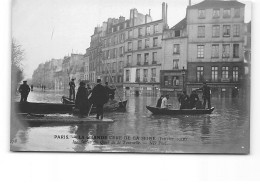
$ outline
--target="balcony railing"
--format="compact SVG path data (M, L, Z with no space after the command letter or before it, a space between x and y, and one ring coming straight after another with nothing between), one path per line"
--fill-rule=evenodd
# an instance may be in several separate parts
M138 76L135 81L136 82L140 82L140 78Z
M151 80L151 82L156 82L156 81L155 77L152 77Z
M152 64L157 64L157 61L152 61Z
M144 65L148 65L149 63L148 62L144 62Z
M143 82L148 82L147 77L144 77L143 80Z

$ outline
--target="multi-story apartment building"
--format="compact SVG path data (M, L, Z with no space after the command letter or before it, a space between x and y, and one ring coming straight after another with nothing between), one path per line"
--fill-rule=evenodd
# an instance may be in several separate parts
M187 31L187 25L186 18L182 20L170 29L164 30L163 34L162 45L163 50L162 59L162 69L160 73L161 93L166 93L170 92L176 96L179 92L183 90L185 84L183 83L186 81L187 65L187 42L188 38Z
M188 45L187 50L188 54L187 75L187 81L186 85L189 93L193 89L200 87L205 80L212 88L212 93L217 92L220 94L230 94L235 87L239 87L241 79L244 72L243 61L244 23L244 11L245 5L237 1L204 0L200 3L187 7L187 15L186 13L187 23Z
M135 8L130 11L130 18L129 27L126 28L125 34L126 38L125 43L125 54L124 58L125 62L124 73L124 90L132 92L149 94L152 93L156 93L159 91L160 83L160 74L162 59L162 38L163 30L168 27L167 24L167 4L163 3L162 6L162 19L156 21L152 21L151 15L144 15L139 13Z
M86 53L84 55L84 67L85 69L84 72L85 70L84 75L84 80L88 81L89 83L89 51L90 50L86 49Z
M94 33L91 37L91 41L90 46L88 49L89 55L89 79L90 83L94 84L96 83L96 79L102 75L102 67L101 69L102 63L102 45L101 38L105 35L106 29L105 23L104 22L102 26L95 27Z
M101 68L103 81L106 82L112 83L118 87L121 88L123 87L123 69L124 65L125 41L125 30L129 25L129 20L125 20L125 17L120 16L119 19L111 18L110 17L106 23L105 21L105 25L107 25L107 30L105 35L102 39L102 60L103 60Z

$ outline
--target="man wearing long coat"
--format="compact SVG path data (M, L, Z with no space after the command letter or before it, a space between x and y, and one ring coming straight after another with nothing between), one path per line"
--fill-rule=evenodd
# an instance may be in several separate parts
M77 109L78 108L80 112L80 116L82 116L88 114L89 109L89 105L88 94L89 94L87 88L85 86L85 82L81 81L80 83L80 87L79 87L76 95L76 99L75 104Z
M29 94L30 90L30 88L28 84L27 85L27 81L23 81L23 83L21 86L20 84L19 91L21 93L21 97L20 102L27 102L27 98Z
M101 85L101 79L97 79L97 85L93 88L91 97L91 101L96 108L97 114L96 118L99 119L99 116L102 120L103 118L103 107L106 102L107 104L108 99L108 95L106 90L104 86Z

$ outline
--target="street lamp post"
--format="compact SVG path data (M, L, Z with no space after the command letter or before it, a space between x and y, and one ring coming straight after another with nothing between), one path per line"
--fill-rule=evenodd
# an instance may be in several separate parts
M183 66L182 73L181 71L183 78L183 92L184 90L184 83L185 71L184 67Z

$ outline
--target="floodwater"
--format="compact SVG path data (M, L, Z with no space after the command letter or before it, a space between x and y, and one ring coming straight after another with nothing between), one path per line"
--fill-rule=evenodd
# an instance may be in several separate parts
M180 115L176 116L158 115L153 115L146 109L145 105L155 105L158 97L144 96L124 96L123 98L128 100L127 107L127 112L105 113L105 117L113 119L115 123L105 124L54 124L50 123L39 126L29 125L14 118L11 122L11 151L54 151L77 152L140 152L163 153L227 153L244 154L249 153L250 140L249 107L249 100L245 98L212 98L212 106L216 107L211 115ZM54 102L59 103L63 93L51 91L44 92L38 91L32 91L29 96L28 101L33 102ZM170 100L174 108L178 108L177 98L171 97Z

